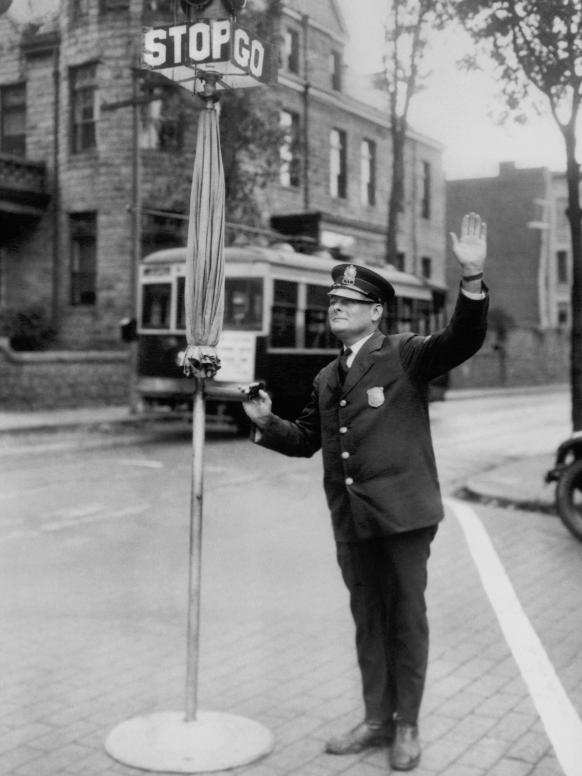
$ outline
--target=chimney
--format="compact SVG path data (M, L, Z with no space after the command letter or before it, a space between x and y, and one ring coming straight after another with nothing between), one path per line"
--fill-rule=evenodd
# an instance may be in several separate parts
M499 176L502 177L508 175L516 170L516 165L514 161L499 162Z

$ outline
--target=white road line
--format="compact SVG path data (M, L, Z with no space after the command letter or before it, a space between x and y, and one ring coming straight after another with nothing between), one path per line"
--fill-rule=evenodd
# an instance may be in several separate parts
M164 464L160 461L155 460L133 459L119 459L118 463L123 465L155 469L160 469L164 468Z
M582 759L582 722L566 693L542 644L521 606L513 587L481 521L473 509L464 503L453 499L446 499L447 503L453 511L463 531L469 548L485 589L505 637L541 719L565 776L580 776Z
M138 503L114 510L105 507L97 512L87 512L85 515L77 514L72 517L71 512L65 513L59 518L51 522L42 524L39 530L42 532L53 532L67 529L114 519L139 515L146 511L149 506L148 502Z

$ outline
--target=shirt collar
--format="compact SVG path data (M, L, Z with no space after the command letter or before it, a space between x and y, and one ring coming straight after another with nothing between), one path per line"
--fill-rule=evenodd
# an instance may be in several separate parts
M374 331L360 339L350 346L349 347L351 351L351 358L353 359L359 351L366 341L372 337L375 332ZM343 351L347 350L347 346L344 346L342 350Z

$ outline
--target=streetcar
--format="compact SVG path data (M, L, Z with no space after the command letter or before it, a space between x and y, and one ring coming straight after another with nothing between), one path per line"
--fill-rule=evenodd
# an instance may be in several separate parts
M242 408L239 386L261 381L273 398L273 411L283 417L295 417L307 400L315 373L337 355L339 344L327 326L331 269L338 261L328 253L300 253L285 243L271 246L233 246L225 248L225 304L222 334L217 348L221 366L215 378L205 381L206 408L210 418L222 419L244 430L248 422ZM185 323L185 297L186 247L178 247L156 251L144 257L140 265L137 333L138 367L136 386L143 410L176 414L191 412L194 382L184 375L181 363L186 346ZM445 292L432 288L426 280L387 266L372 268L387 278L396 289L396 298L385 307L382 329L387 332L410 331L426 334L444 325Z

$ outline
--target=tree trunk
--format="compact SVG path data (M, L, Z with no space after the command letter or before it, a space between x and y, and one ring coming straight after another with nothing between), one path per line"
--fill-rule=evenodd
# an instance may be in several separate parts
M570 369L571 391L571 416L574 431L582 430L582 240L581 211L579 190L580 174L580 167L576 160L575 137L565 133L567 160L568 212L571 233L572 257L571 316L572 320L571 333L571 352Z
M404 188L404 161L405 125L401 119L393 118L391 124L392 146L392 179L389 199L386 250L386 262L397 266L398 252L398 244L397 240L399 219L400 212L403 208Z

